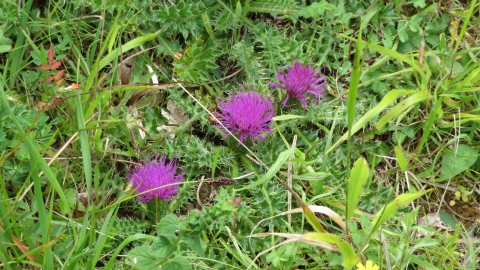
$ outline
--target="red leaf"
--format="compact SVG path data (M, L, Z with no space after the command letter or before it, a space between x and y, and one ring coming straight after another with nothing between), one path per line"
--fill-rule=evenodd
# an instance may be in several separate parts
M51 65L44 65L37 67L36 70L50 70L51 69Z
M59 79L61 80L57 80L53 83L57 86L61 86L63 82L63 79Z
M63 99L59 98L55 98L53 102L49 105L49 108L53 107L54 106L55 106L63 101Z
M60 67L62 63L60 62L62 61L57 61L51 64L52 71L53 70L55 70Z
M53 48L51 45L48 52L48 60L51 65L53 65L53 60L54 62L53 58L54 58L53 52Z
M56 73L54 76L54 80L56 81L61 79L63 76L65 72L65 69L61 69L63 70L60 70L57 72Z
M46 82L52 82L54 78L52 77L54 76L49 76L43 81Z

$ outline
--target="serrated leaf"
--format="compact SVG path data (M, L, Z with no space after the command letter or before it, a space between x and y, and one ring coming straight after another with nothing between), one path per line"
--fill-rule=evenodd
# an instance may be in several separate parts
M183 57L177 60L173 64L175 73L177 73L180 80L199 82L203 81L207 79L211 70L218 68L215 62L218 56L220 56L221 52L217 50L217 44L210 37L206 42L201 38L196 38L195 40L188 42L189 46L185 49Z
M426 7L426 3L425 0L417 0L413 1L413 6L417 8L424 8Z
M407 22L405 21L399 21L397 27L397 31L399 38L401 42L407 42L408 40L408 35L406 29L407 31Z
M336 11L336 6L326 2L328 1L322 0L324 1L314 3L293 13L292 15L292 19L297 20L301 17L302 17L306 19L312 18L316 18L314 19L320 18L324 15L326 10L331 11Z
M426 42L434 47L438 46L440 42L440 39L438 35L430 35L425 37Z
M422 35L423 33L423 31L419 25L420 21L422 20L422 16L417 14L413 16L412 16L411 20L409 23L409 27L411 31L417 33L417 31L419 35Z
M382 44L383 43L385 47L390 48L392 48L393 44L392 37L392 30L391 28L387 26L382 29L382 32L384 36L382 40Z

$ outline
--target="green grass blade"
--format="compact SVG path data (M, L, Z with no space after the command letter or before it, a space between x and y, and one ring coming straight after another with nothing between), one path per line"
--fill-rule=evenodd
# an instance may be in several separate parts
M25 137L24 143L27 147L31 160L38 162L38 166L47 178L60 198L61 202L68 206L67 200L64 193L62 188L55 175L46 162L40 155L37 148L32 141L29 136L25 136L25 133L9 105L5 95L3 80L0 80L0 97L4 106L6 107L10 115L12 121L16 127L18 133L21 137Z
M378 212L373 221L372 229L372 233L374 232L383 224L397 211L400 206L403 206L422 196L431 191L431 189L429 190L412 193L408 193L402 194L395 198L393 202L390 203L385 206Z
M315 230L316 231L320 233L325 233L326 231L323 227L313 211L302 201L301 204L301 206L304 212L306 218L309 223Z
M408 163L407 162L404 154L401 147L399 146L395 146L394 149L396 156L397 161L401 168L403 173L404 172L407 171L408 167Z
M358 131L366 126L370 120L374 118L382 112L386 108L400 97L406 95L410 95L416 92L413 90L392 90L382 99L380 103L373 108L367 112L352 126L352 130L351 134L355 134ZM332 146L325 152L325 156L327 154L348 138L348 131Z
M402 101L394 107L379 120L375 126L378 130L379 129L385 125L389 121L397 117L412 106L413 105L420 102L427 100L430 96L430 94L426 92L419 92Z
M93 258L90 265L93 269L95 266L99 259L102 251L110 235L109 235L112 228L115 223L116 216L118 211L118 206L117 208L111 209L103 221L103 225L101 229L100 228L101 233L97 235L97 240L95 244L95 253L93 254Z
M42 239L42 243L45 245L50 242L50 231L51 217L47 214L43 197L42 182L38 174L37 165L37 161L33 159L30 160L31 166L31 173L34 183L34 194L38 210L38 221L41 229ZM46 269L54 269L52 249L49 245L44 251L43 258L43 264Z
M103 68L107 65L112 62L119 57L120 53L120 52L125 53L135 48L140 46L149 41L153 40L160 33L160 29L159 31L136 38L126 43L119 48L113 50L104 57L99 63L99 69Z
M423 148L429 137L434 123L435 123L437 116L437 114L442 105L443 101L443 97L439 97L436 101L430 113L424 126L423 127L423 131L421 139L417 150L417 154L420 154Z
M358 40L350 37L343 34L339 34L339 36L341 36L352 41L362 43L360 44L368 47L368 48L379 52L386 55L390 56L395 59L399 60L410 65L417 73L421 75L422 79L425 79L426 76L425 73L415 60L398 52L379 45L373 44L362 40Z
M353 267L356 262L356 258L355 253L352 247L348 243L348 242L342 239L338 236L333 234L327 233L307 233L303 235L304 239L308 241L317 241L336 245L340 251L343 256L343 261L342 265L345 269L349 269Z
M93 173L92 167L91 156L87 133L83 116L82 106L82 102L79 95L75 98L75 102L77 120L77 124L79 131L80 145L81 143L82 161L84 170L85 180L87 188L87 191L92 191L92 171ZM90 203L91 199L90 196L90 192L87 193L88 202Z
M260 185L266 182L272 178L281 168L282 166L288 159L293 153L295 149L296 148L292 147L287 150L283 151L278 157L276 161L262 178L252 183L237 190L238 191L246 190Z
M360 199L362 193L369 174L369 167L367 161L363 158L359 158L354 164L351 172L349 181L347 185L347 191L346 214L346 223L351 219Z

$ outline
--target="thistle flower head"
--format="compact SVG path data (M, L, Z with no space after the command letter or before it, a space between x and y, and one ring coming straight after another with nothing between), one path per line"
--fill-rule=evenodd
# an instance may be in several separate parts
M326 84L326 77L314 75L317 71L313 69L307 64L304 67L301 62L295 62L294 65L286 68L286 72L278 72L277 78L281 83L270 83L270 86L280 88L286 90L287 94L286 99L282 103L282 107L286 106L287 102L291 97L299 100L305 108L309 108L306 101L307 94L311 94L318 97L317 104L324 96L324 87Z
M147 192L137 197L140 201L145 203L155 198L163 199L167 202L171 200L171 197L177 194L179 185L164 186L169 184L178 183L183 180L184 172L174 176L178 168L176 161L176 158L171 160L171 161L167 163L165 154L160 155L160 163L158 152L151 157L151 158L132 169L127 177L134 188L137 188L136 193L139 194L145 192Z
M235 134L239 136L239 140L243 142L249 137L251 138L253 145L254 143L254 138L258 138L261 142L265 138L264 134L270 132L269 124L274 116L274 107L269 99L254 91L245 91L239 84L239 92L230 95L226 102L219 100L219 119L225 127ZM229 136L228 132L225 137ZM216 126L221 129L221 126Z

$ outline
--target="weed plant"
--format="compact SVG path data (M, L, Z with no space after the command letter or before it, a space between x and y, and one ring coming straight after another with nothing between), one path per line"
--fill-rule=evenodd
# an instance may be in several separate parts
M292 0L200 1L67 1L3 0L0 4L0 261L1 269L457 269L478 269L480 213L479 203L480 73L479 4L475 1L296 1Z

